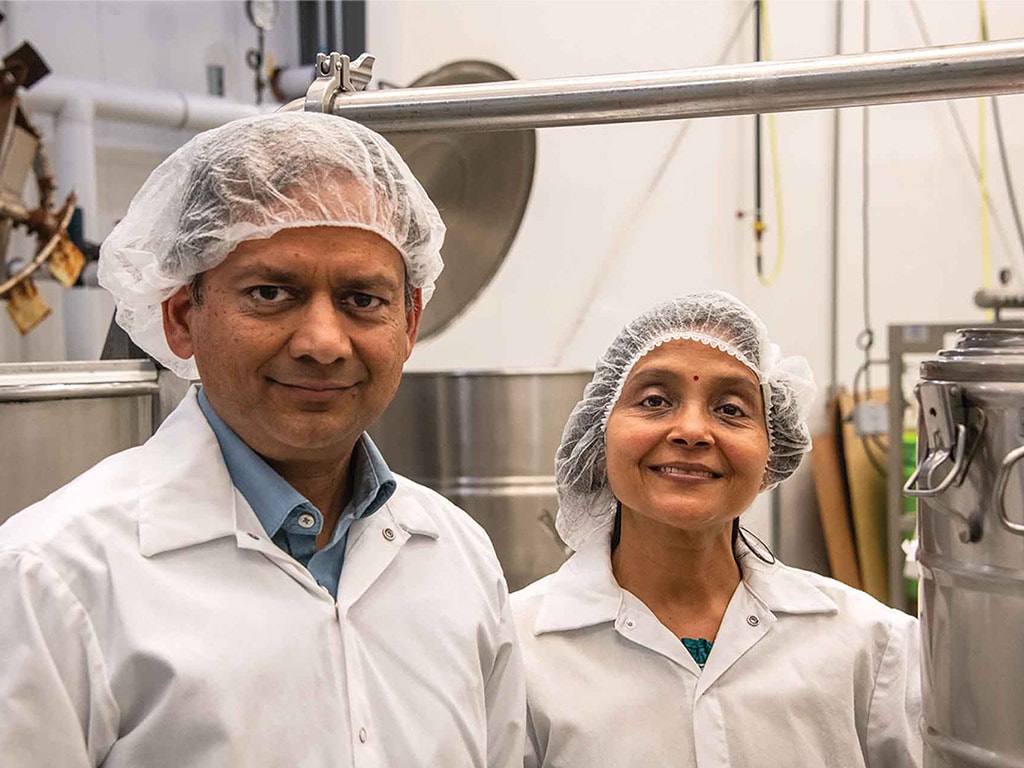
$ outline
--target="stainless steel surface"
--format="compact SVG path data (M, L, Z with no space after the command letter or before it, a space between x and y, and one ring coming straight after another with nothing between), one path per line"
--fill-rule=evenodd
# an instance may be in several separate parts
M395 400L370 432L392 469L440 492L469 513L489 533L513 591L557 569L566 553L550 526L557 509L553 472L554 457L566 419L592 376L590 371L552 372L539 371L519 372L484 371L405 373Z
M366 88L372 78L372 68L376 57L365 53L353 62L349 56L335 52L328 54L322 52L317 54L315 68L316 78L309 86L304 99L304 110L308 112L331 112L333 103L338 96L344 93L361 91Z
M528 202L533 179L536 149L535 130L492 133L458 132L403 134L388 137L411 168L443 215L447 230L443 251L445 267L437 282L434 295L421 317L419 338L427 338L443 330L473 301L498 270L513 243ZM513 75L497 65L483 61L455 61L431 72L415 81L409 88L514 80Z
M929 768L1000 766L1024 766L1024 735L1018 711L1020 694L1024 689L1024 665L1019 650L1024 631L1024 539L1000 520L1003 516L1016 525L1024 520L1024 469L1018 463L1024 442L1024 330L990 327L959 333L956 348L945 350L921 366L919 444L920 483L937 490L934 496L919 498L919 560L921 568L920 598L924 708L925 765ZM960 471L948 454L963 455ZM936 452L947 452L947 459L929 459Z
M27 506L41 499L110 454L141 443L153 432L153 398L157 390L157 373L151 364L141 361L92 363L14 364L0 365L0 490L0 522Z
M1024 91L1024 39L788 61L751 63L678 70L501 83L345 93L333 99L333 114L358 121L381 132L457 130L484 131L780 112L1008 94Z

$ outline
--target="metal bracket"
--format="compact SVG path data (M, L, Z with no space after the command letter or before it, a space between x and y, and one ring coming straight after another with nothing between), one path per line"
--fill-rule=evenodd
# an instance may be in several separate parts
M966 453L967 433L965 416L959 388L942 386L929 382L921 382L917 387L917 395L920 403L927 453L904 486L904 494L913 497L933 497L945 491L951 484L960 482L966 469ZM937 485L931 487L932 477L935 471L948 460L952 460L953 465L943 480ZM915 488L916 480L923 473L931 488Z
M353 63L347 55L336 52L328 54L318 53L315 67L317 76L307 91L304 102L304 111L332 114L334 99L340 94L365 90L372 78L372 68L376 58L372 55L364 52Z

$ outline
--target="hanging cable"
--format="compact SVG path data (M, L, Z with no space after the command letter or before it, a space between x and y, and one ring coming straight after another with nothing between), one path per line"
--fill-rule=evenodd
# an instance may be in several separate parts
M1015 226L1022 252L1024 254L1024 227L1022 223L1014 185L1012 180L999 108L998 98L994 96L991 99L992 113L1003 176L1009 200ZM979 17L982 40L987 41L989 37L987 14L984 0L979 0Z
M978 98L979 122L978 134L979 138L980 233L982 266L982 286L990 289L992 272L991 245L989 218L990 207L989 200L987 154L987 135L985 101L984 97ZM983 41L988 40L987 23L984 6L984 0L979 0L979 14L980 36Z
M870 314L870 178L869 170L870 146L869 118L870 108L866 106L862 108L862 201L861 212L862 234L862 299L863 327L857 337L856 344L864 352L865 381L869 399L871 388L869 359L874 342L874 336ZM870 49L870 1L865 0L863 20L863 47L866 54Z
M684 140L695 121L687 120L682 123L647 187L622 222L613 240L610 248L595 271L594 276L578 312L555 350L553 360L555 366L561 366L572 342L576 338L605 283L606 277L624 248L643 211L653 198ZM754 9L754 1L746 5L728 39L725 43L715 64L720 65L726 62L731 55L745 28L747 21Z
M755 260L757 276L761 279L763 275L763 262L762 245L764 229L762 202L762 150L761 127L761 114L757 112L754 116L754 141L755 145L754 162L755 179L754 190L755 197L754 210L753 232L755 241ZM761 62L762 28L763 15L762 6L762 0L754 0L754 26L755 62Z
M784 253L784 226L781 175L775 113L768 113L766 117L769 141L769 149L772 171L772 179L776 216L775 228L776 238L776 258L770 274L766 276L763 269L762 246L761 238L764 228L762 219L757 244L757 270L759 280L763 286L770 287L777 279L782 269ZM758 17L760 21L758 33L759 44L758 49L758 60L762 60L761 54L763 50L763 61L772 59L766 0L760 0ZM760 170L761 166L760 155L760 130L758 130L758 158L757 162L758 176L758 197L757 206L758 214L762 213L760 182Z
M981 169L976 159L974 149L963 122L962 118L952 102L947 100L945 104L956 128L965 155L975 177L980 183ZM993 205L987 187L984 192L989 207L990 217L1005 253L1009 256L1014 250L1011 246L997 208ZM931 47L933 43L919 5L918 0L909 0L918 31L924 44ZM1024 258L1024 230L1019 223L1020 217L1015 202L1013 208L1021 248L1020 253ZM1000 129L996 118L997 136ZM1012 203L1016 198L1011 198ZM1006 167L1004 162L1004 172Z

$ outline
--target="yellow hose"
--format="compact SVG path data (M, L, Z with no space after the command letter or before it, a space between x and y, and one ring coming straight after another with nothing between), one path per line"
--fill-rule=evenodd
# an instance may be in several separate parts
M775 115L771 112L766 116L767 121L772 174L773 191L775 203L776 215L775 231L777 246L776 258L770 274L758 273L759 280L763 286L770 287L778 278L783 265L784 255L784 226L781 176ZM767 0L761 2L762 40L762 48L765 60L771 60L770 36L768 24L767 7Z
M987 183L987 142L985 96L978 99L979 121L979 161L980 209L980 233L983 276L983 285L986 289L992 286L992 262L991 249L989 195ZM980 33L982 41L988 40L987 18L984 0L978 0Z

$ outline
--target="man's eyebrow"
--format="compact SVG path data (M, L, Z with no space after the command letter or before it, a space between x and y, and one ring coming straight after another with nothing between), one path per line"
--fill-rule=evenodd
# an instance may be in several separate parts
M338 281L338 286L350 290L370 290L384 288L392 290L398 290L403 287L402 283L393 277L383 273L377 274L360 275L344 278Z
M235 280L242 281L256 279L276 284L293 284L301 282L304 278L301 272L277 266L256 263L241 268L235 275ZM402 286L401 282L383 272L374 272L343 278L337 281L337 286L346 290L368 290L385 288L398 291Z
M241 268L234 277L238 280L245 280L256 278L273 283L293 283L301 280L301 275L296 271L281 267L266 265L257 263Z

